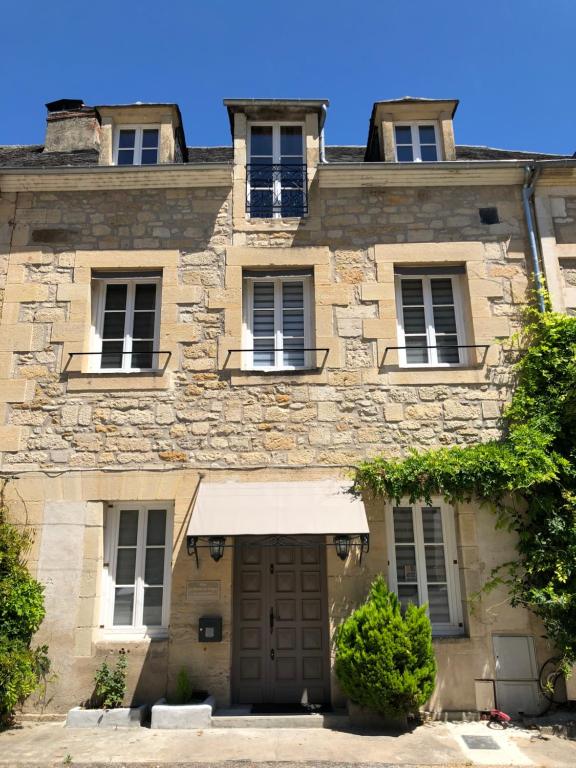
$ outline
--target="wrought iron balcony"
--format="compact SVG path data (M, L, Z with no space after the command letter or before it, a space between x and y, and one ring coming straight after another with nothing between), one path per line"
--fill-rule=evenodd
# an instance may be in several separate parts
M246 206L247 212L251 217L264 218L291 217L301 217L307 214L308 210L307 175L307 164L253 164L247 164L247 195Z

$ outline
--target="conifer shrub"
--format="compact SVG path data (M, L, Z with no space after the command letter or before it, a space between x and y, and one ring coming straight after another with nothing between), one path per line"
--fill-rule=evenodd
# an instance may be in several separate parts
M433 650L431 625L424 607L409 605L404 612L396 595L389 591L383 577L379 575L371 586L367 600L342 623L337 632L335 668L341 687L351 701L381 715L395 718L416 712L429 698L434 690L436 671L436 662Z

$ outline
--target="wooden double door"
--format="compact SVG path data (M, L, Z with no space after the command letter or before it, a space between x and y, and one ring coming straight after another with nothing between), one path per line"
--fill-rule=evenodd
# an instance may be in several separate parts
M329 650L327 624L327 595L325 549L323 536L298 537L298 542L284 541L279 545L263 537L241 537L235 541L233 667L232 673L233 701L240 704L323 704L329 702Z

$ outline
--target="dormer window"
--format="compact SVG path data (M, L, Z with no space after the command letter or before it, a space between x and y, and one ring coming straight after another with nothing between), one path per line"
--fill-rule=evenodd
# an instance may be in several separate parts
M114 156L116 165L152 165L158 163L159 147L159 128L155 127L130 125L119 127L116 133L116 143Z
M307 175L304 153L303 127L296 124L252 124L250 128L247 173L247 212L251 218L267 218L300 217L307 213Z
M394 131L396 154L396 161L401 162L432 162L440 160L438 146L436 128L433 123L404 123L394 125Z

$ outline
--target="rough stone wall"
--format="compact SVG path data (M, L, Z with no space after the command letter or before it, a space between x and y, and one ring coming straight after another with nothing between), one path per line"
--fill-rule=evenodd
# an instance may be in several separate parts
M505 187L404 190L323 190L315 203L321 214L319 227L304 223L301 231L248 232L247 244L260 246L327 245L331 248L330 272L334 283L351 285L351 303L334 309L334 331L342 340L342 366L327 368L325 378L277 375L239 382L217 367L216 341L223 332L223 310L210 308L210 291L224 288L226 248L232 240L227 189L20 194L16 216L17 243L13 247L12 280L20 280L12 322L34 326L36 345L10 351L11 378L35 384L34 392L8 404L7 425L22 429L19 449L4 452L4 468L143 466L166 463L201 465L347 465L380 452L395 456L412 447L471 442L496 438L502 403L507 399L507 365L497 354L483 374L472 382L458 376L442 385L414 371L411 384L395 385L378 374L376 342L363 336L363 320L378 317L378 302L362 300L360 285L377 280L374 243L479 240L487 241L486 274L500 286L491 302L492 316L514 320L526 286L519 192ZM194 302L179 304L179 359L165 388L122 391L68 391L68 378L62 374L63 343L53 340L56 326L69 322L74 303L58 300L59 285L75 283L76 250L162 250L179 249L178 285L198 287ZM496 204L502 223L489 227L480 224L478 208ZM65 232L66 244L39 244L37 231Z

